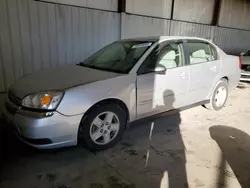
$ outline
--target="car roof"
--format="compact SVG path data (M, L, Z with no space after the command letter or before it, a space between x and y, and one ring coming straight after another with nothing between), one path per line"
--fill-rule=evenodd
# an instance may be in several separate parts
M203 38L196 37L192 37L178 36L152 36L150 37L144 37L134 38L126 39L124 40L129 40L144 41L155 42L157 41L162 42L168 40L175 40L188 39L192 40L193 39L198 40L202 40L208 42L212 42L208 40Z

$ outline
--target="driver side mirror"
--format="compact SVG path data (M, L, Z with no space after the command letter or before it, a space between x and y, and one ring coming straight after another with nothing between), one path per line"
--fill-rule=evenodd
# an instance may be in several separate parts
M159 65L155 68L154 72L160 74L165 74L166 70L167 70L165 66L161 65Z
M240 56L244 56L245 54L246 53L242 52L241 51Z
M165 66L161 65L158 64L157 67L148 69L147 72L153 72L157 74L165 74L167 69L166 68Z

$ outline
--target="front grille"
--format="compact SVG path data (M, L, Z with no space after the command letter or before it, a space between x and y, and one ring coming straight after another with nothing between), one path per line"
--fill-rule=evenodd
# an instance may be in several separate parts
M8 97L11 102L19 106L21 106L22 100L14 95L12 92L8 92Z
M25 141L31 144L40 145L52 144L53 143L50 139L46 138L40 139L34 139L23 137L22 137Z

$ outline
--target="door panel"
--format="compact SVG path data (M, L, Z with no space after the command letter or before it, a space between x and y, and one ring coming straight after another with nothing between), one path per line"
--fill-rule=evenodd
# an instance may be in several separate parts
M185 66L185 57L183 49L183 45L181 41L175 42L171 42L167 41L169 42L159 44L151 53L145 60L142 65L138 71L137 82L137 114L138 118L142 118L148 116L163 112L186 105L186 100L189 87L190 75L190 71L189 66ZM163 68L165 67L166 71L156 72L159 67Z
M139 75L137 78L137 112L138 118L146 117L147 116L152 115L166 111L188 105L187 102L187 96L189 84L190 77L189 68L188 66L184 67L181 67L167 70L165 75L159 74L151 73L143 75Z
M214 87L216 81L220 71L220 62L218 61L213 61L209 62L193 65L190 66L190 86L189 97L188 97L192 104L193 103L194 103L202 101L206 99L212 87Z
M214 86L217 80L221 70L221 65L217 55L216 49L210 44L198 40L196 41L189 41L184 45L187 49L189 62L190 64L190 87L188 97L191 103L195 103L200 102L207 99L208 96L211 90Z

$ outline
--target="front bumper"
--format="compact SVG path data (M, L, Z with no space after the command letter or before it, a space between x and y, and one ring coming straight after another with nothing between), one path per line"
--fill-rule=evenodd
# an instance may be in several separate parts
M242 70L241 75L241 77L240 81L244 81L249 82L250 80L250 71L246 71Z
M28 111L20 108L11 102L10 101L6 101L3 111L4 118L6 119L7 124L7 128L11 130L20 140L33 147L40 149L51 149L72 146L77 144L77 135L78 129L82 116L83 115L69 116L65 116L55 111L55 112L46 115L46 113Z

